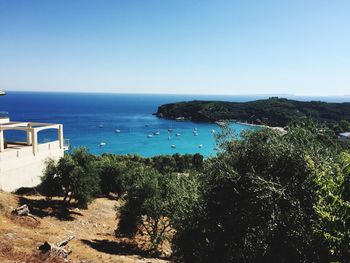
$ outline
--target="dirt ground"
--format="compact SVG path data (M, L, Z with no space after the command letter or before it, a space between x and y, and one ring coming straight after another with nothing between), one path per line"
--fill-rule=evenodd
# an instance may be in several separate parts
M121 262L125 263L134 262L153 262L151 263L169 262L161 259L149 258L139 242L123 238L116 238L114 232L116 225L116 215L115 206L119 204L116 200L112 200L105 198L99 198L93 201L86 210L74 208L66 209L62 209L61 202L59 199L47 200L44 197L35 195L27 196L20 196L0 191L0 262L38 262L38 247L46 241L53 243L60 241L69 236L73 235L76 237L69 244L73 252L69 256L70 261L75 262ZM39 222L29 217L15 217L11 215L11 210L23 204L27 204L31 212ZM50 261L46 259L44 262L57 262L53 260Z

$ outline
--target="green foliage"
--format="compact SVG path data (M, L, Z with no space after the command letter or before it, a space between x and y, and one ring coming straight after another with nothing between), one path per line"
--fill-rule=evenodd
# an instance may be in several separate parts
M119 162L115 161L112 157L108 156L104 156L98 161L96 165L100 180L100 188L102 194L107 195L110 193L115 193L121 196L125 191L128 178L127 179L128 173L128 169L127 163L123 162Z
M63 195L64 191L63 191L61 178L57 174L57 165L55 161L51 159L49 159L46 163L46 164L43 177L41 179L41 183L39 186L39 191L44 195L50 197Z
M81 206L85 206L98 194L116 193L121 197L122 205L119 210L118 234L132 237L139 231L149 237L152 252L160 253L162 241L173 239L173 252L177 260L188 262L345 262L349 257L350 225L350 160L349 145L339 141L333 128L328 125L317 125L313 122L297 120L289 124L287 134L268 129L244 133L239 141L229 129L217 139L221 149L217 156L206 160L200 155L168 155L145 158L135 155L122 156L105 154L101 156L93 156L84 149L80 148L62 158L58 162L48 161L40 190L48 196L62 195L67 203L74 199ZM269 103L280 103L276 98Z
M164 155L156 156L151 158L151 163L153 167L163 174L166 174L174 172L181 172L179 173L189 172L193 170L197 171L201 171L203 167L203 156L197 153L193 155L188 154L181 155L177 153L173 155Z
M155 168L158 171L163 174L167 174L173 172L181 172L200 171L203 167L204 159L202 155L198 153L193 155L191 154L187 154L179 155L181 154L167 155L161 155L148 158L141 157L136 155L118 155L106 154L102 155L101 160L104 158L110 158L111 160L119 163L122 162L128 165L136 165L141 164L146 166Z
M188 262L307 262L344 261L348 257L349 231L349 203L346 197L349 188L347 171L348 167L342 156L340 163L336 158L343 155L333 131L307 123L302 127L296 124L290 127L288 133L284 135L268 129L244 134L242 140L229 140L221 143L222 151L217 157L208 160L201 180L200 201L186 219L187 224L177 229L177 233L174 244L177 256Z
M186 175L171 174L163 175L152 168L137 167L134 171L133 182L128 189L127 195L125 197L125 205L120 208L120 219L118 227L119 234L131 236L135 235L138 229L149 236L152 245L150 249L154 252L160 252L160 246L164 240L171 238L171 231L174 225L180 225L182 224L186 214L192 211L191 206L197 194L197 185L194 176Z
M141 217L145 206L147 210L147 204L151 203L150 199L154 199L156 195L159 195L158 178L160 178L159 173L155 169L142 166L134 168L132 179L133 177L133 183L129 187L124 206L122 207L119 225L119 230L120 234L125 235L131 236L136 234L138 224L142 222ZM153 203L152 206L158 206L160 203Z
M50 196L58 194L64 194L64 201L68 203L74 198L77 202L78 206L82 207L86 207L88 203L92 200L94 195L99 191L99 181L94 164L95 157L87 152L86 148L79 148L74 150L72 154L66 155L63 157L56 163L49 161L40 187L44 193Z
M203 101L194 101L173 103L160 106L157 112L157 116L173 119L181 117L195 121L202 121L211 122L221 120L235 120L258 124L263 124L271 126L279 126L283 127L294 121L304 121L308 119L312 119L320 123L325 123L337 133L350 130L350 103L327 103L318 101L304 102L274 97L264 100L259 100L248 102Z
M335 158L339 158L336 162L331 158L320 163L316 164L311 160L309 161L311 166L314 170L315 181L317 185L317 189L316 193L318 198L315 208L322 222L322 228L320 232L324 237L331 253L333 261L345 262L350 256L349 243L350 245L350 201L349 197L350 191L350 155L348 152L344 152Z
M57 162L50 160L47 162L46 167L40 188L41 193L47 196L63 196L65 202L70 203L73 198L78 202L78 205L84 207L98 194L108 195L110 193L114 193L121 197L133 183L134 177L137 177L137 169L154 169L161 174L165 174L173 172L184 172L188 173L194 170L200 171L203 166L203 156L199 154L192 155L188 154L182 155L177 154L173 155L156 156L151 158L145 158L135 155L124 155L126 156L106 154L97 157L91 154L84 148L78 148L70 154L65 155Z

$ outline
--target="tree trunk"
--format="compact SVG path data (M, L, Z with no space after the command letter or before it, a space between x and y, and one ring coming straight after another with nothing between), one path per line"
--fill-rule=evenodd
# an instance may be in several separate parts
M59 257L66 258L67 258L70 253L72 252L71 249L62 247L65 246L71 241L71 240L75 238L74 236L69 236L69 237L55 244L50 243L46 241L45 242L43 245L39 246L39 250L46 253L47 252L52 253Z
M13 210L12 209L12 214L13 214L17 216L25 216L30 214L30 212L28 206L25 204L21 206Z
M11 213L16 216L27 216L32 218L36 221L39 222L39 221L35 216L31 214L29 209L27 205L25 204L13 210L12 211Z
M58 247L61 247L66 245L72 240L76 237L74 236L70 236L64 240L61 241L56 244Z

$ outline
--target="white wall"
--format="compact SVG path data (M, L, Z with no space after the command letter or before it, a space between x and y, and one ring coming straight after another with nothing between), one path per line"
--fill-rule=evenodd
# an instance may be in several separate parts
M64 151L59 146L59 141L47 143L38 145L38 151L34 157L32 147L24 147L17 150L13 149L0 153L0 188L6 191L13 191L21 187L30 187L38 185L40 182L40 178L43 174L43 171L45 167L45 161L50 158L57 160L64 155Z

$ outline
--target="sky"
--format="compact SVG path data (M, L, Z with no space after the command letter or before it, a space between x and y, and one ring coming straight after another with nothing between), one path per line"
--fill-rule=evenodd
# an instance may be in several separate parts
M306 95L350 95L350 0L212 0L50 0L0 0L0 90L43 91L111 92L134 93L221 94L283 94Z

